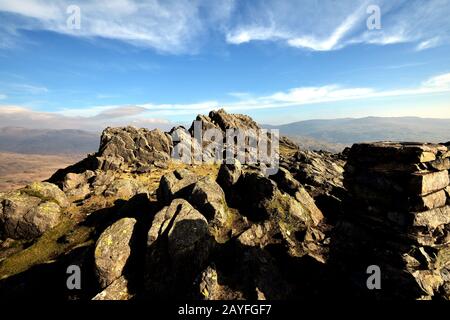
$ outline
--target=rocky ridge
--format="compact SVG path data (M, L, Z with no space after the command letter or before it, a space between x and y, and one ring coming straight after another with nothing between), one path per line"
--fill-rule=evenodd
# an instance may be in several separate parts
M34 184L21 190L0 195L0 292L0 296L19 297L30 295L44 282L50 289L50 296L60 294L69 299L305 299L339 296L376 298L450 299L448 239L449 212L448 147L444 145L378 143L355 145L341 154L301 150L287 138L280 138L279 169L274 175L266 176L261 164L230 163L186 164L172 159L171 155L179 142L175 137L191 137L195 132L194 123L188 130L179 126L168 133L130 127L104 129L98 151L79 163L57 172L47 182ZM218 110L197 117L203 131L213 128L225 134L227 129L236 128L255 130L260 127L248 116L231 114ZM366 268L373 263L380 266L386 290L368 290L366 286ZM82 289L73 291L64 288L67 265L79 265L83 275ZM213 142L201 141L203 147ZM61 275L49 280L51 274Z

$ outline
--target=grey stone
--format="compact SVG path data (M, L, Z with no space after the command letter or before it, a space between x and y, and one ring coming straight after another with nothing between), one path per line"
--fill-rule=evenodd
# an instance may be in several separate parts
M131 241L136 221L134 218L122 218L113 224L104 231L96 242L95 253L95 261L96 273L99 282L102 288L105 288L111 284L122 275L131 253Z

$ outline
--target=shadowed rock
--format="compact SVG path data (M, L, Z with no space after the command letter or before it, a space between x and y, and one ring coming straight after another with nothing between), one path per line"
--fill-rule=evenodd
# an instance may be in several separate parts
M123 218L116 222L105 230L98 239L95 249L95 261L96 273L99 282L102 288L106 288L108 286L121 276L131 252L130 243L136 221L134 218Z

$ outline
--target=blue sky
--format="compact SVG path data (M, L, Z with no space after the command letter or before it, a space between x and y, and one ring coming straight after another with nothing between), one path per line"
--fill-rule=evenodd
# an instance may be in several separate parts
M98 130L107 125L132 125L169 128L173 123L188 122L197 115L222 106L229 111L249 114L262 123L278 124L308 119L375 116L412 116L450 118L450 0L292 1L166 1L134 1L130 0L84 1L0 0L0 125ZM71 28L67 21L73 11L66 11L71 4L80 8L80 28ZM369 30L367 20L374 16L373 5L380 8L381 28Z

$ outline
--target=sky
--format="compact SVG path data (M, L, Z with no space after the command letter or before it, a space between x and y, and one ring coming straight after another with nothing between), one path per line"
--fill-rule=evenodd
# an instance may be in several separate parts
M432 118L450 118L450 0L345 0L278 0L274 1L202 0L147 0L100 0L94 1L68 0L0 0L0 126L19 126L33 128L71 128L97 131L107 126L133 125L143 127L169 128L176 123L190 123L196 116L221 107L230 112L248 114L260 123L279 124L310 119L324 119L373 116L416 116Z

